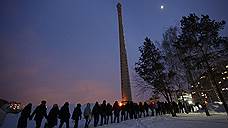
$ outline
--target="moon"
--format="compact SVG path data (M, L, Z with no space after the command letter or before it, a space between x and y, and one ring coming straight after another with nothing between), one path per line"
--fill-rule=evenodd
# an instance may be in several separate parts
M160 8L162 11L164 9L164 5L161 5Z

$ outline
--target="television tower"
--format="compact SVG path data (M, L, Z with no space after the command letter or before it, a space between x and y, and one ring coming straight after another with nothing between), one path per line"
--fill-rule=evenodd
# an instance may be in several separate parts
M117 7L118 16L119 32L119 39L120 55L120 60L121 76L121 90L122 98L122 102L131 101L132 101L131 90L129 75L128 67L127 56L126 50L125 47L124 32L123 32L122 9L120 2L118 2Z

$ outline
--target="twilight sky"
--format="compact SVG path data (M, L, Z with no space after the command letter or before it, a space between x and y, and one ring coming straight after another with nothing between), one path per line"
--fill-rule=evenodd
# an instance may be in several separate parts
M120 99L120 86L119 49L116 5L118 0L19 0L0 0L0 98L25 102L39 103L41 99L46 99L50 104L57 103L61 104L66 101L77 103L95 102L97 99L100 103L104 98L110 102ZM228 22L228 15L227 10L228 0L122 0L124 28L129 67L131 73L139 55L138 48L142 43L146 35L153 40L161 41L163 32L170 26L179 24L181 17L188 15L192 12L198 15L207 14L213 19L218 20L224 20ZM222 34L228 36L228 28L226 25ZM164 5L164 10L159 9L161 5ZM135 99L141 100L136 97Z

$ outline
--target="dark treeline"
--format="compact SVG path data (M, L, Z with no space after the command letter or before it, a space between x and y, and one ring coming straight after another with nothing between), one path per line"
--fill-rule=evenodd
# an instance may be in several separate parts
M157 116L167 114L171 114L173 110L176 113L187 113L191 111L194 111L192 107L187 102L183 103L177 103L173 101L172 103L156 101L157 102L142 102L136 103L131 101L124 104L115 101L113 105L112 105L104 100L100 105L97 101L91 109L89 102L82 113L81 104L77 104L72 113L70 112L69 107L69 103L67 102L59 109L58 105L54 104L48 114L47 110L46 101L41 101L41 104L35 108L35 109L32 113L32 104L30 103L24 107L18 120L17 128L27 128L27 119L31 120L33 119L36 123L36 128L40 128L44 118L46 119L45 128L53 128L58 125L60 128L65 124L67 128L69 128L69 123L70 119L74 121L74 128L78 128L79 120L81 120L83 115L85 122L84 128L88 128L90 123L93 119L93 123L94 127L105 125L107 125L110 123L117 123L128 120L151 116ZM58 120L60 120L59 125L58 124Z

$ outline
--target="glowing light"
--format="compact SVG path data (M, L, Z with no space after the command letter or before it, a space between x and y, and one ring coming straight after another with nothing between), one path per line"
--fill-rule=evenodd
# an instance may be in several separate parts
M227 78L223 77L223 81L224 80Z
M223 82L220 81L217 83L221 84Z
M228 65L226 65L226 68L228 68Z
M199 78L201 79L206 78L204 77L206 76L202 76L202 77Z
M120 107L123 105L120 101L119 104Z
M228 88L222 88L222 91L228 90Z
M194 103L190 100L186 102L188 102L188 104L192 104Z
M164 5L162 5L160 7L162 11L164 9Z

